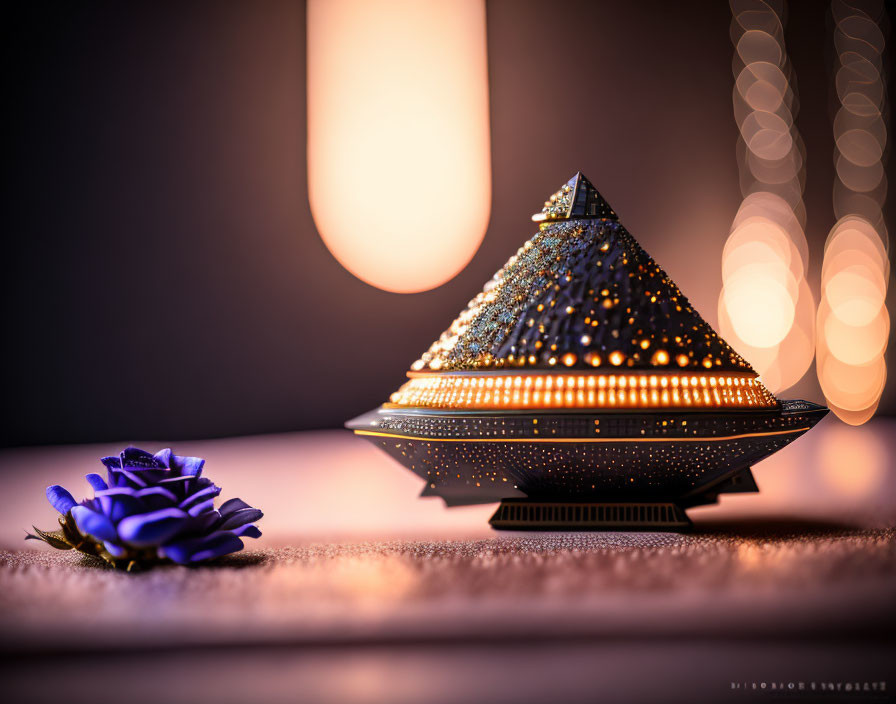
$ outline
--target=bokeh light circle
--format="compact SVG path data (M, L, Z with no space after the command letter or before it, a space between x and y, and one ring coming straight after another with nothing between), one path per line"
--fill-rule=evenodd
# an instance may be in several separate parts
M885 350L889 334L890 322L888 312L884 306L870 322L864 325L850 325L831 313L830 305L823 298L819 308L818 326L819 334L823 335L826 347L830 354L846 364L860 366L871 362Z
M786 336L792 326L795 313L794 293L788 283L792 277L785 267L767 267L761 264L748 264L738 268L734 274L725 281L723 289L723 300L733 326L739 337L753 347L771 347L780 343Z
M872 405L882 392L887 377L886 362L881 355L862 365L850 365L839 360L831 354L824 354L818 358L819 379L826 398L845 410L854 411L861 411Z

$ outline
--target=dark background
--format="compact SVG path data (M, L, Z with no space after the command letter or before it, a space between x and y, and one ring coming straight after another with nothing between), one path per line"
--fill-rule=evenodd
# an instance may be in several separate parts
M4 158L4 223L2 445L147 438L172 439L332 427L382 402L402 381L406 369L534 229L528 216L579 168L600 188L631 232L671 275L709 321L715 325L722 245L740 201L731 97L733 78L728 3L488 1L488 26L494 195L491 222L482 246L464 272L436 290L414 295L391 294L361 283L334 261L317 234L308 207L305 161L305 20L302 2L26 2L6 5L3 14ZM809 278L817 298L823 242L833 222L832 43L828 2L791 1L786 37L802 107L796 121L807 149L807 235L813 252ZM821 398L813 370L785 397ZM896 412L896 395L890 382L880 412Z

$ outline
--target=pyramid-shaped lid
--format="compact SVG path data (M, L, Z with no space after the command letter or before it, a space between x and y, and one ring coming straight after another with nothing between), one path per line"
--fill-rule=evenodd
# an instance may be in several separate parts
M538 232L501 268L444 333L411 368L413 372L486 371L505 368L551 371L574 369L701 371L755 373L747 362L728 345L694 309L676 285L617 220L616 214L589 181L579 172L549 201L544 211L534 218L542 223Z
M580 219L618 219L616 214L607 202L588 179L580 171L546 201L541 212L532 216L532 220L536 222L552 222L561 220Z

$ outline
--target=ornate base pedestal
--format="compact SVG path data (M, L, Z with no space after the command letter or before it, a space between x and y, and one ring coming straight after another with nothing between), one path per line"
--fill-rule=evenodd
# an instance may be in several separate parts
M670 530L682 531L691 529L692 524L682 507L672 502L564 502L534 501L526 499L504 499L488 523L497 530Z

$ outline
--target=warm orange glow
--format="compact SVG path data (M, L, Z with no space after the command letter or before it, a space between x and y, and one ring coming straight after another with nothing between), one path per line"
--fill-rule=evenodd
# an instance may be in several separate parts
M806 373L810 366L815 353L815 304L807 282L802 279L796 303L794 322L784 339L779 344L769 347L754 347L739 338L732 325L722 298L719 303L719 327L722 334L750 363L760 376L764 385L773 393L777 393L794 385Z
M431 289L454 277L469 261L482 241L489 219L491 187L485 12L484 0L309 0L307 8L308 102L308 187L312 215L325 244L342 265L363 281L386 290L407 293Z
M736 80L736 88L751 110L772 113L778 111L788 94L789 86L787 78L778 66L768 62L753 62L746 65L741 71Z
M670 360L668 352L664 350L657 350L654 354L651 359L651 363L657 366L664 365L668 364Z
M793 121L798 107L792 73L784 42L783 24L773 4L732 1L732 37L736 51L734 67L736 78L733 100L734 113L741 137L738 144L738 161L744 199L734 219L722 256L723 288L719 298L719 322L721 334L759 373L765 385L776 394L797 383L810 367L815 351L815 319L814 300L805 279L810 255L804 229L806 215L802 197L805 175L805 151Z
M823 300L819 308L818 334L824 335L826 347L833 356L845 363L858 366L870 363L877 357L883 355L889 336L889 316L886 308L881 308L871 321L864 325L853 325L843 322L840 317L832 314L827 300Z
M785 60L783 49L777 37L766 31L755 29L750 29L741 35L736 46L737 53L745 65L757 62L764 62L779 66L783 65ZM774 16L774 12L769 10L767 14Z
M833 315L843 322L851 325L864 326L871 324L878 315L885 302L886 290L886 283L882 272L864 264L852 264L835 268L836 272L823 284L825 295Z
M690 407L699 408L771 408L777 405L776 400L754 376L746 373L716 374L702 372L697 374L637 373L564 375L560 374L431 374L411 372L409 381L391 395L388 407L413 407L472 410L487 410ZM672 396L667 391L657 392L672 386Z
M836 399L838 408L855 412L862 411L874 403L880 395L886 381L886 363L882 356L877 356L865 365L852 365L841 361L835 357L820 350L818 362L818 372L821 385L826 397Z
M886 230L881 210L886 194L886 177L883 162L887 141L886 106L886 81L882 71L885 38L873 19L863 10L842 2L832 5L835 20L834 41L839 61L835 82L840 105L834 120L836 179L834 190L834 209L839 218L826 241L821 284L822 295L817 318L818 378L830 408L846 423L859 426L874 416L886 379L885 353L890 329L889 313L885 304L890 271Z
M819 439L820 477L837 495L853 499L870 498L880 487L887 475L888 459L887 449L879 437L868 429L854 429L834 425Z
M865 166L852 162L841 154L836 160L836 169L838 178L846 187L855 192L866 193L874 191L885 180L885 174L883 166L879 160L869 166Z
M873 264L883 272L885 280L889 275L889 261L885 239L885 231L874 226L866 219L856 215L851 215L840 219L829 235L825 245L825 258L822 271L822 277L825 282L830 275L831 266L837 262L844 253L856 253L852 256L864 255L862 262ZM848 262L843 262L840 266L847 266Z
M741 129L741 134L748 149L761 159L772 160L784 159L791 151L793 143L790 131L791 125L778 114L755 110L745 119Z
M769 265L758 263L744 263L725 283L722 294L722 298L738 337L754 347L771 347L780 343L787 335L794 321L796 284L786 267L781 264Z
M835 404L828 400L828 404L831 409L840 420L849 425L860 426L870 420L876 414L879 404L879 399L869 407L860 411L853 411L841 408Z
M782 267L790 272L793 279L797 280L804 275L804 261L808 256L808 249L802 229L792 210L786 202L770 193L759 192L743 204L736 217L731 232L723 250L723 279L729 279L743 265L759 263L774 267Z
M797 250L802 261L791 265L794 276L798 276L800 271L795 268L808 260L809 250L803 227L805 220L805 211L800 200L793 205L781 195L763 190L755 190L745 197L735 217L729 238L731 246L758 238L776 250L783 259L791 262L793 247ZM743 226L755 221L762 226L752 231ZM777 228L770 228L768 223L773 223ZM781 238L782 233L787 239Z

